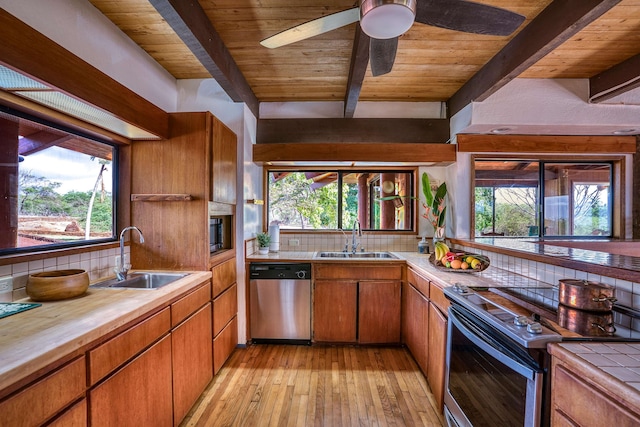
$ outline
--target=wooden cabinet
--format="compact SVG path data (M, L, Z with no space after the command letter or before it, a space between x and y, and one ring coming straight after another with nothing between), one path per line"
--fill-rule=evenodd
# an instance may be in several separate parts
M630 392L631 387L617 383L608 383L615 381L598 368L578 360L578 356L573 355L569 356L566 351L557 351L552 347L551 392L551 426L570 426L597 427L611 423L618 427L628 427L640 425L640 408L634 395L638 391Z
M149 141L134 141L131 145L131 222L144 232L145 244L134 243L130 252L134 268L180 270L208 270L210 258L209 237L209 200L221 201L230 205L236 205L236 160L237 140L236 135L209 113L171 113L170 118L171 137L167 140ZM190 196L187 200L167 200L162 197L174 194ZM154 196L140 199L140 195Z
M405 293L403 297L403 339L420 368L425 375L439 407L442 412L444 394L447 330L447 311L449 303L440 287L430 281L410 267L407 272L407 282L404 286Z
M29 426L40 425L63 411L66 407L79 398L84 396L86 388L86 378L85 357L82 356L49 374L17 393L0 402L0 424L10 426Z
M212 268L212 272L213 282L212 286L213 292L213 314L212 318L213 330L213 371L216 375L236 347L238 342L237 325L237 307L236 259L232 258L217 265Z
M87 402L85 397L64 412L49 424L48 427L85 427L88 425L87 418ZM9 424L13 426L18 424Z
M89 416L92 427L109 426L130 427L148 426L165 427L172 427L173 421L171 367L171 337L168 335L153 345L89 392Z
M171 305L172 328L171 332L172 354L173 403L174 425L179 424L211 380L213 376L213 353L211 344L212 336L212 319L211 285L208 283L200 287Z
M404 341L423 373L426 375L428 367L428 338L429 316L429 300L412 285L409 283L404 283L404 309L403 313L404 333Z
M398 265L375 266L367 265L355 265L348 263L339 264L315 264L314 269L314 278L313 329L314 340L320 342L356 342L369 344L378 343L399 343L401 333L401 287L402 267Z
M237 165L237 136L217 118L213 117L212 167L212 201L236 205Z
M314 289L313 316L313 336L315 341L328 342L357 342L357 326L356 322L357 308L357 282L353 281L315 279Z

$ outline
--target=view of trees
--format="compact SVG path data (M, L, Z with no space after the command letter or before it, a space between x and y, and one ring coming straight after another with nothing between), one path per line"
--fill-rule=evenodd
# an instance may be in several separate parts
M536 214L536 188L495 188L495 232L503 233L507 236L527 236L529 232L529 227L537 225ZM492 231L493 216L494 190L488 187L477 187L475 192L476 202L476 236L482 232Z

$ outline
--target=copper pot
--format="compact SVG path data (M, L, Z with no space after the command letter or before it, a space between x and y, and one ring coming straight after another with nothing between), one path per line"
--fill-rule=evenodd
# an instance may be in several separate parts
M565 306L582 310L586 310L599 312L612 311L613 303L617 300L613 297L614 287L605 284L583 280L569 279L564 279L559 281L559 303Z
M585 336L594 336L599 337L613 336L616 330L614 324L612 312L590 312L559 305L557 312L558 324L564 328Z

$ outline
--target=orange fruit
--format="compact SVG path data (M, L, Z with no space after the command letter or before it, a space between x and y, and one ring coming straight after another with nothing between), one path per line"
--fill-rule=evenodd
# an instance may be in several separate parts
M452 261L451 262L451 268L456 269L460 269L462 264L462 262L460 260L456 259Z
M469 268L469 264L466 262L462 262L460 268L464 270L468 269Z

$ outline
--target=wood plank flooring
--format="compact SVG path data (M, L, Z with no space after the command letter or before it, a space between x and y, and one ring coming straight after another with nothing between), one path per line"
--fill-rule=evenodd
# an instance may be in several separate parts
M444 426L443 421L425 378L406 349L392 348L343 346L314 346L254 345L243 349L237 349L207 388L181 425L186 426L362 426Z

